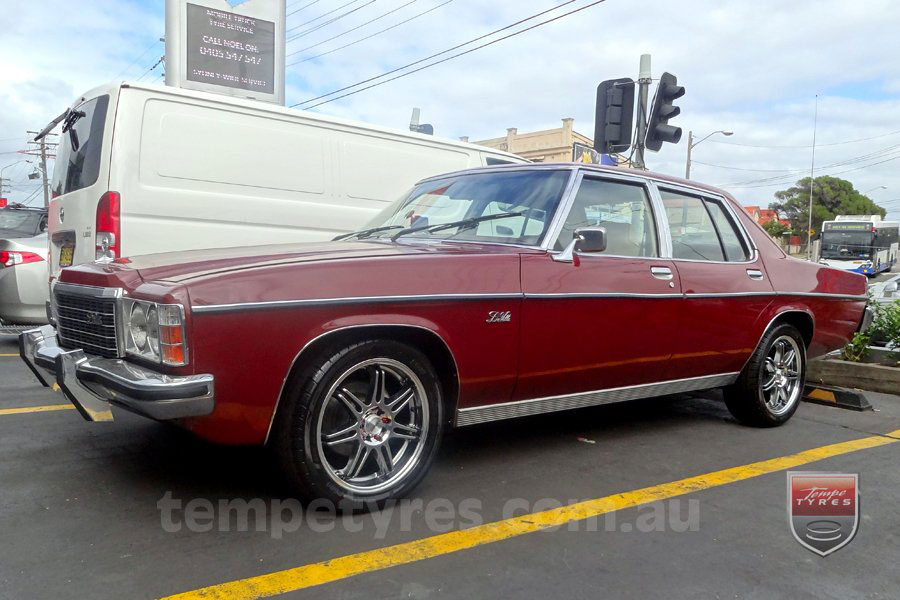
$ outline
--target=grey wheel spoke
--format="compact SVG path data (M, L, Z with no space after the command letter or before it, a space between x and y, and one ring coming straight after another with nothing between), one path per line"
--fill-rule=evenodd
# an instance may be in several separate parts
M342 469L336 473L344 479L352 479L364 461L364 454L366 451L366 447L361 441L357 447L355 452L351 455L343 469Z
M385 443L379 446L375 450L375 455L378 466L378 474L383 477L385 477L389 475L393 469L393 457L389 445Z
M418 439L420 431L419 428L413 425L407 425L395 422L393 426L393 431L392 436L400 438L414 440Z
M407 387L387 401L387 406L395 415L401 411L407 406L414 395L415 391L412 387Z
M778 340L774 347L775 352L774 359L774 364L779 365L783 362L784 344L782 340Z
M767 391L771 389L775 384L776 380L776 376L774 374L763 384L762 389L763 391Z
M329 434L324 435L323 438L327 446L334 446L358 440L359 438L357 431L358 425L355 423L339 431Z
M773 359L769 357L768 356L765 360L765 367L766 371L770 373L774 373L776 369L775 364Z
M364 410L365 410L366 406L361 400L348 390L346 388L342 388L333 395L346 407L357 420Z
M376 405L381 403L385 395L385 373L383 368L377 365L375 365L369 368L370 380L370 386L367 399L369 405Z
M783 356L783 361L786 366L792 365L796 355L793 349L789 349L787 353Z

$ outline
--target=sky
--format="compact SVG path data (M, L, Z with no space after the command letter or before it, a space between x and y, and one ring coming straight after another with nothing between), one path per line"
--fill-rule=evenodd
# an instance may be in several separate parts
M605 79L637 76L640 54L651 53L653 78L670 71L687 90L678 103L683 113L671 122L683 128L682 141L645 156L650 170L683 176L689 130L698 138L722 129L735 132L729 138L717 133L693 149L692 179L723 187L746 205L768 206L776 191L809 174L813 161L813 122L817 104L815 174L841 176L889 210L888 218L900 219L900 43L900 6L893 0L838 1L828 0L720 0L714 1L609 0L575 14L411 75L310 110L405 130L413 107L422 108L421 121L432 124L438 137L480 139L503 136L509 126L522 132L559 127L563 118L574 117L576 130L592 137L596 84ZM10 200L40 203L37 181L26 178L35 168L18 151L26 147L26 130L40 129L82 92L111 80L138 80L162 84L163 64L151 69L163 54L165 0L4 0L4 26L0 31L0 108L0 175L11 182ZM287 104L299 103L450 48L547 9L557 9L506 33L589 4L593 0L507 0L491 2L464 0L287 0L287 27L301 33L354 9L359 9L287 44L287 70ZM387 32L320 57L314 57L431 10Z

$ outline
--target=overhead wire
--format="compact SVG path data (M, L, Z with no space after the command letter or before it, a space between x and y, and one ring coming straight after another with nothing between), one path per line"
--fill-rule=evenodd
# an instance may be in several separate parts
M309 99L292 105L294 107L305 105L374 81L425 62L494 35L551 12L576 1L577 0L568 0L558 5L530 16L508 25L431 55L358 82ZM520 34L604 2L606 0L597 0L582 7L489 42L424 66L378 83L332 99L325 102L320 102L313 106L318 106L383 84L464 55Z
M350 0L350 1L320 15L311 19L298 24L285 30L286 35L293 31L320 20L344 8L353 5L361 0Z
M322 45L339 38L350 33L386 17L420 0L411 0L402 5L361 24L331 37L306 47L291 52L286 54L287 57L303 52ZM313 58L318 58L322 54L299 62L304 62ZM336 49L325 54L338 50Z

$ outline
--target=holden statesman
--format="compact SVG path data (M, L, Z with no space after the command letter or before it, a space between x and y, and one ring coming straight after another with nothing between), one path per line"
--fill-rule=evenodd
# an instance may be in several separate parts
M52 291L51 324L20 336L20 355L45 386L56 382L86 420L112 420L112 405L158 420L174 421L203 438L224 444L269 444L301 495L355 503L402 496L423 478L436 453L444 428L695 390L722 388L728 409L740 422L761 427L783 424L795 411L804 386L807 359L843 346L861 325L867 301L864 276L789 258L728 194L715 188L650 173L585 165L562 164L488 167L429 178L375 216L367 228L326 243L222 249L110 259L63 270Z

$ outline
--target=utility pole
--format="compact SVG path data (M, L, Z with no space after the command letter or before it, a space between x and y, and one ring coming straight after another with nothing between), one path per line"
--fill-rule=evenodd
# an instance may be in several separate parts
M691 153L693 144L693 140L692 129L689 133L687 149L687 154L685 175L685 179L690 179L691 157Z
M815 99L814 124L811 165L810 180L810 187L808 213L807 248L807 261L811 260L812 211L813 205L814 173L817 120L817 104L818 96L816 93Z
M634 165L640 169L645 169L644 151L646 134L648 109L648 94L651 81L651 54L643 54L640 58L640 66L638 82L638 96L637 125L636 138L634 146L635 150L635 156Z
M49 209L50 192L49 187L49 183L47 175L47 158L45 137L40 139L40 154L42 177L44 204L45 209Z
M47 159L56 157L48 154L48 146L57 147L56 143L47 143L46 139L48 135L56 135L54 134L47 134L37 142L30 142L39 144L39 148L32 148L25 154L40 157L40 168L42 176L42 180L44 201L44 207L49 209L50 194L50 183L48 177ZM26 132L34 137L38 132L32 131Z

